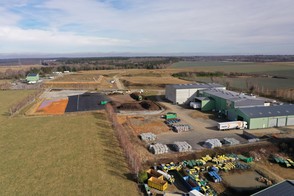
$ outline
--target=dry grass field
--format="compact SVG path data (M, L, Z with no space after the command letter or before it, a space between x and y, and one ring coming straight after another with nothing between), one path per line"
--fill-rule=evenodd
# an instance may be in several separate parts
M64 75L61 77L56 78L54 81L65 82L78 82L76 81L81 82L98 82L100 76L99 74L83 73L71 73L73 74Z
M97 73L93 73L90 71L88 72L80 72L62 76L63 77L57 77L56 79L49 81L44 82L44 86L48 88L55 88L74 89L112 89L117 87L109 82L113 79L112 78L106 77Z
M122 77L121 79L130 85L127 86L147 86L152 87L153 85L156 86L163 86L167 84L186 84L191 82L183 80L174 77L168 76L170 77L148 77L144 76L138 77L140 76L136 76L134 77Z
M0 66L0 72L4 72L8 69L15 70L13 71L24 70L29 70L30 68L37 67L41 67L41 65L24 65L22 66Z
M74 114L59 116L43 117L33 117L17 116L9 119L6 115L7 110L11 104L17 102L30 93L30 91L0 91L0 111L1 115L0 138L0 195L138 195L136 184L128 179L129 173L125 159L112 130L111 125L103 113Z

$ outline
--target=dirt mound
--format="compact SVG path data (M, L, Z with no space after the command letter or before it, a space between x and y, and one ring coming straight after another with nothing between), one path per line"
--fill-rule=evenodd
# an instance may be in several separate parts
M140 110L138 111L147 110L152 110L150 111L160 110L160 107L153 102L149 100L145 100L141 102L139 102L123 103L117 106L117 109L122 110Z
M120 105L117 107L119 110L144 110L140 104L141 103L124 103Z
M160 110L160 107L153 102L149 100L145 100L147 101L142 101L140 104L144 109L149 110Z

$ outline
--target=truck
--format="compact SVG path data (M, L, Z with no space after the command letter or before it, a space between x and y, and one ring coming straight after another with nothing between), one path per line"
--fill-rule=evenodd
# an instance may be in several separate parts
M238 129L246 129L247 127L247 122L245 121L232 121L228 122L224 122L218 123L218 130L223 130Z
M190 107L194 109L198 109L201 108L201 103L199 102L190 102Z
M175 178L173 176L167 173L160 170L157 170L158 173L162 174L164 178L172 184L173 182L174 184Z

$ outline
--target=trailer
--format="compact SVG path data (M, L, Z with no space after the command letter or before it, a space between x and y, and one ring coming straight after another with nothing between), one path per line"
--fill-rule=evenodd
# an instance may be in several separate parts
M198 109L201 108L201 102L190 102L190 107L194 109Z
M221 130L239 129L246 129L247 127L247 122L245 121L229 121L231 122L226 122L218 123L218 129Z

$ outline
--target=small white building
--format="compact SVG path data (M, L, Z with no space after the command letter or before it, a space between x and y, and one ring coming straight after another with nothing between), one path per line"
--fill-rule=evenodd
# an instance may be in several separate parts
M194 99L197 95L199 90L212 89L225 89L227 88L219 84L213 83L207 83L209 84L201 83L195 83L193 84L179 84L167 85L165 91L165 98L172 102L174 104L186 104L194 100Z

